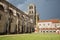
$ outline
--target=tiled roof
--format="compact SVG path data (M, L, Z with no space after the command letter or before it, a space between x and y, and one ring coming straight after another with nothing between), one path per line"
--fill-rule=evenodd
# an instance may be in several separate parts
M39 22L48 22L59 23L60 21L60 20L54 19L50 20L39 20Z

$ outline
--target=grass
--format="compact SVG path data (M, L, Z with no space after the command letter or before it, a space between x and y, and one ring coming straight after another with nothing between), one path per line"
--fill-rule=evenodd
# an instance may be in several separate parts
M60 34L52 33L34 33L30 34L20 34L8 35L0 35L0 40L60 40Z

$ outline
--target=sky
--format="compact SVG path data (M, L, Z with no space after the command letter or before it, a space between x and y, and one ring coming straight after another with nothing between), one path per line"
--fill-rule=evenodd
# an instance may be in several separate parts
M11 3L18 8L23 11L29 12L28 11L28 5L31 4L35 4L36 6L37 14L38 12L40 20L44 20L53 19L60 19L60 0L6 0Z

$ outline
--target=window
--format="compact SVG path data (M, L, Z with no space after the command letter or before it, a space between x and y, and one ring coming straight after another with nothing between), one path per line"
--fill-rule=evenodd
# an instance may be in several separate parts
M52 32L51 30L50 32Z
M13 11L9 9L8 8L9 14L9 15L13 15Z
M47 30L46 32L48 32Z
M1 4L0 6L0 10L4 11L4 8Z
M44 24L43 24L44 26L46 25Z
M28 12L31 13L31 11Z
M18 18L19 16L19 14L17 13Z
M44 30L43 32L45 32Z
M49 22L48 25L49 27Z
M33 9L33 6L30 6L29 9Z
M33 11L32 12L33 14Z
M33 14L33 11L29 11L29 13Z
M57 31L52 31L55 32Z
M1 16L2 16L0 13L0 19L1 21Z
M59 24L56 24L56 26L59 26Z
M41 32L42 32L42 31L41 30Z

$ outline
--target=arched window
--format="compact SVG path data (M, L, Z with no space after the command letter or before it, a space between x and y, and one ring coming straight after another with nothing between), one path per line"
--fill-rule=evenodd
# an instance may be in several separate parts
M33 9L33 6L30 6L29 9Z
M18 18L19 16L19 14L17 13Z
M10 23L13 23L13 17L10 15L13 15L13 11L9 9L8 8L9 16L10 16L9 19Z
M4 11L4 8L1 4L0 6L0 10Z
M9 15L13 15L13 11L9 9L8 8Z

